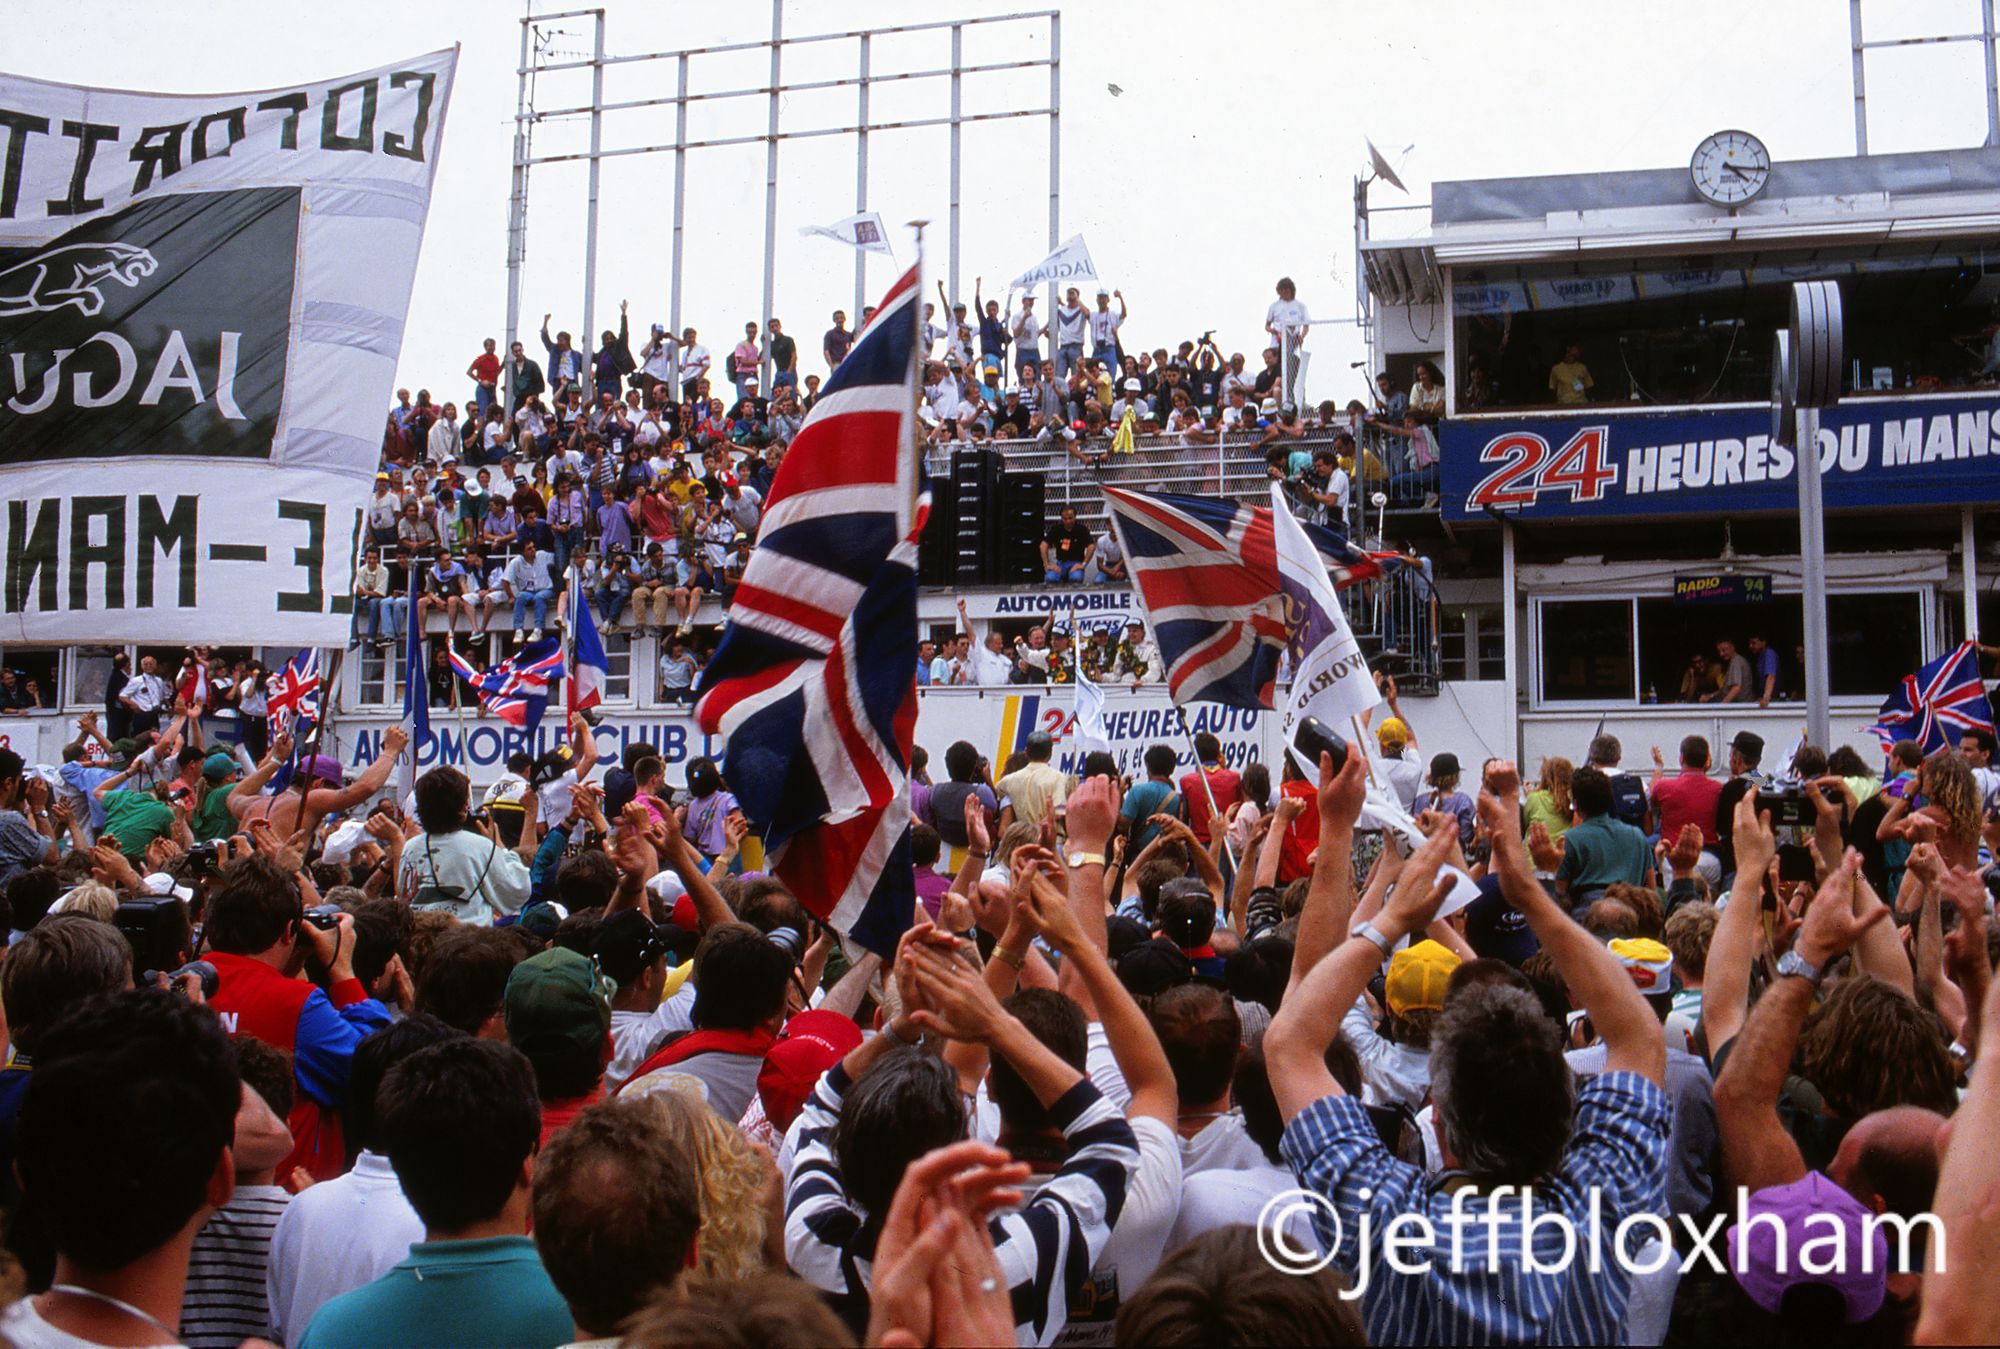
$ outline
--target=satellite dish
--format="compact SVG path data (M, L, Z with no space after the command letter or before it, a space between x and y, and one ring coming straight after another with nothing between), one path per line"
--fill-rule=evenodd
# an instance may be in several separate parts
M1398 190L1407 193L1407 189L1387 160L1371 140L1366 140L1371 160L1372 177L1386 181Z

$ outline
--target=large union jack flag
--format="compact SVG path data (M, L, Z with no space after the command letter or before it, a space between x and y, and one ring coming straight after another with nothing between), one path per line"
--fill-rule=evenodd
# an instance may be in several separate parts
M1881 706L1876 724L1866 728L1879 738L1886 752L1898 739L1914 740L1926 755L1957 744L1959 736L1969 730L1995 731L1990 702L1979 673L1977 645L1970 640L1907 676Z
M1103 491L1112 521L1153 628L1174 703L1207 702L1243 708L1272 708L1275 675L1292 631L1278 562L1270 507L1184 494L1146 493L1108 486ZM1369 553L1325 526L1301 523L1337 590L1388 575L1403 565L1397 555Z
M532 735L538 727L550 699L550 684L561 677L564 666L564 652L561 638L550 636L524 646L519 651L482 671L452 647L448 651L449 662L457 675L473 688L485 710Z
M319 714L320 671L318 649L310 648L301 651L268 679L266 687L267 719L273 733L289 731L317 722Z
M895 284L827 384L782 462L767 498L756 545L734 597L721 640L701 679L696 714L705 732L726 737L725 773L747 819L763 831L773 870L812 914L886 957L911 921L915 897L909 846L907 767L915 720L917 543L929 509L917 443L919 273L913 268Z

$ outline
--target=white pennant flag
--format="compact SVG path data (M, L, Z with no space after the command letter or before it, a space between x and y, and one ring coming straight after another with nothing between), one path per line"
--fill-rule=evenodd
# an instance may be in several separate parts
M892 255L892 251L882 219L877 212L863 212L826 225L812 225L801 227L800 235L827 237L860 250Z
M1335 728L1382 701L1360 648L1348 625L1321 555L1292 514L1281 487L1273 486L1271 504L1276 557L1291 633L1293 673L1290 695L1281 724L1282 741L1289 753L1299 721L1310 715ZM1318 764L1299 764L1309 781L1317 781Z
M1102 691L1084 672L1079 658L1075 670L1073 725L1072 733L1079 749L1086 753L1093 750L1109 751L1111 747L1109 731L1104 719L1104 701Z
M1083 237L1079 234L1071 237L1057 249L1033 267L1016 277L1009 285L1012 290L1030 290L1045 283L1096 279L1098 274Z

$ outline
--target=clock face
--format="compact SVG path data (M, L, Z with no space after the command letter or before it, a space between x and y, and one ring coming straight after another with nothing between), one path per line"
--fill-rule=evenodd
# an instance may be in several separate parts
M1694 152L1690 166L1693 184L1702 197L1714 204L1732 208L1748 202L1763 189L1769 177L1771 162L1767 149L1755 136L1743 131L1730 130L1716 133L1703 140Z

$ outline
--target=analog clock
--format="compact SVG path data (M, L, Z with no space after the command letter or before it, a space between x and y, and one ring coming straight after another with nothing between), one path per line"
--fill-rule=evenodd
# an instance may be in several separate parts
M1690 171L1694 187L1701 196L1712 204L1732 209L1739 207L1757 196L1765 186L1771 170L1771 159L1764 144L1750 133L1738 130L1725 130L1710 135L1697 146L1691 159Z

